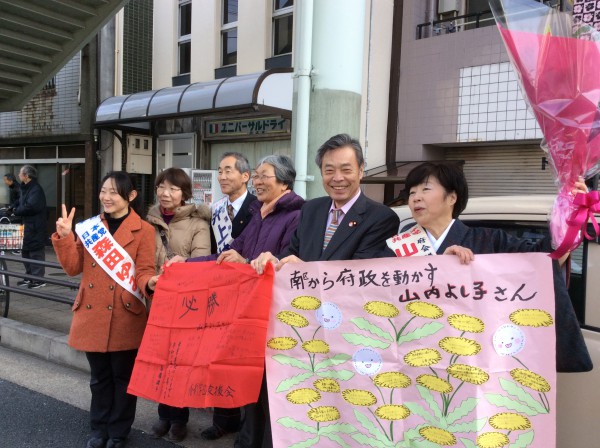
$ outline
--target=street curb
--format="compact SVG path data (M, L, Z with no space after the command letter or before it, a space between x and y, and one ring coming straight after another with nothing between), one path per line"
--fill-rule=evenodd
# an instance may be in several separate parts
M6 318L0 318L0 345L31 354L49 361L69 367L78 369L86 372L90 371L88 363L84 353L75 350L69 347L67 342L68 336L55 331L31 325Z

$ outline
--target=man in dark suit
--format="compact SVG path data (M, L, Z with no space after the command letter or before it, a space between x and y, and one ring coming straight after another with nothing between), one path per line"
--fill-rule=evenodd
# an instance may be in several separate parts
M218 170L218 179L222 193L227 196L212 206L211 247L212 253L219 253L228 249L232 241L239 236L250 221L252 216L248 207L257 197L247 191L247 186L250 176L250 166L246 157L239 153L229 152L222 155ZM213 425L201 432L201 437L207 440L215 440L227 433L239 431L241 419L240 408L227 409L223 408L214 408Z
M252 264L260 274L263 270L266 262L270 261L276 265L276 269L289 262L331 260L366 259L382 256L386 245L385 241L398 232L399 218L390 208L366 197L360 190L360 182L364 173L364 158L360 143L346 134L340 134L332 137L319 148L315 161L321 170L323 185L329 196L308 201L302 209L299 224L292 238L288 249L281 254L263 253ZM281 257L280 262L274 255Z
M219 164L218 173L218 179L222 193L227 196L212 206L211 247L212 253L218 253L228 249L233 239L240 235L252 217L249 206L257 197L247 191L247 186L250 176L250 166L246 157L240 153L228 152L223 155Z

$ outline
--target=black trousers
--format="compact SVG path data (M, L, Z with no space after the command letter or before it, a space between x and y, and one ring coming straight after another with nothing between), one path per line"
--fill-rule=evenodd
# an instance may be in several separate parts
M158 407L158 411L159 419L162 420L168 421L171 423L182 423L187 424L189 417L189 408L185 407L181 408L170 406L165 404L159 403Z
M22 258L26 258L41 261L45 261L45 248L34 250L27 250L23 249L21 252ZM26 274L39 276L42 277L45 275L45 267L40 265L36 265L28 263L24 263Z
M235 432L240 429L241 419L241 408L219 408L215 407L213 417L213 426L214 426L225 432Z
M265 373L263 377L259 398L257 403L244 406L244 416L240 430L234 444L234 448L272 448L273 446L270 421L270 417L267 386Z
M137 397L127 393L127 389L138 350L121 351L104 353L92 352L86 352L86 356L90 365L91 371L90 387L92 395L90 410L90 419L92 436L104 438L124 438L128 436L135 418Z

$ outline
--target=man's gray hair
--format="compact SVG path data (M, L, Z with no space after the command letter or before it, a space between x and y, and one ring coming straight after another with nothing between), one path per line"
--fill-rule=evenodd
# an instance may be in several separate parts
M321 146L318 150L315 159L317 166L322 170L322 163L324 155L329 151L345 147L349 147L354 150L358 166L364 166L364 160L363 151L359 141L346 134L339 134L330 138L324 143Z
M221 157L220 162L225 158L230 157L234 157L236 160L235 164L235 168L241 173L246 173L250 174L251 170L249 162L247 158L243 154L236 152L225 152Z
M263 164L267 163L273 166L276 179L281 183L287 185L289 190L292 191L296 175L296 171L294 167L292 159L288 156L282 155L270 155L261 159L257 164L257 168Z
M31 179L37 179L37 175L38 175L36 168L35 168L31 165L26 164L28 165L24 165L21 169L24 175Z

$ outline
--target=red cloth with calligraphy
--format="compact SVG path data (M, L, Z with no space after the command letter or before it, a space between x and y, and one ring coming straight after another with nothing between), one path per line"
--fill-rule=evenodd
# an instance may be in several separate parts
M274 274L270 264L264 275L258 275L248 264L206 262L202 263L177 263L166 269L158 282L145 334L137 357L128 392L135 395L172 406L201 408L208 407L233 408L257 402L264 369L265 346Z

